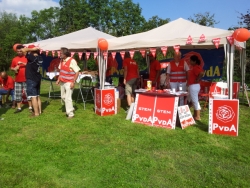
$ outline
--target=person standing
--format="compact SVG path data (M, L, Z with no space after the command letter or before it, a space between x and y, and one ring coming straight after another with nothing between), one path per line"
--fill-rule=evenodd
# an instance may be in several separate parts
M172 60L168 66L167 73L167 78L169 78L170 82L168 85L170 84L170 88L172 89L179 90L181 87L182 91L186 91L187 74L189 67L187 63L182 59L181 58L181 52L176 53L175 51L174 56L174 60ZM180 97L180 106L184 105L184 97Z
M0 77L0 107L2 107L2 95L6 95L6 102L10 101L9 100L9 95L11 95L12 101L12 106L15 106L14 95L14 81L12 77L8 76L6 72L2 71L4 72L1 72Z
M65 104L66 112L67 117L68 115L68 119L70 119L74 117L74 110L72 98L73 91L75 83L78 78L80 69L75 60L75 59L72 58L70 53L68 49L63 47L61 49L61 56L62 60L60 64L59 65L60 73L57 81L56 84L60 84L61 88L61 97Z
M136 61L130 58L130 54L127 52L126 51L124 62L123 60L124 73L124 77L125 93L127 97L127 101L128 107L129 108L132 102L133 103L135 100L135 90L137 86L137 79L139 79L140 78L139 73L139 69Z
M15 58L13 58L10 69L15 72L15 81L14 96L17 106L17 108L15 112L13 113L18 113L22 111L21 108L22 95L23 91L23 89L27 97L26 90L26 83L25 72L27 61L27 60L22 50L21 49L25 47L22 45L17 45L16 49L17 55ZM30 99L28 99L28 103L30 112L32 112L32 107ZM15 106L12 107L15 108Z
M198 57L196 55L192 55L190 58L190 63L193 67L188 71L189 77L187 78L189 78L187 82L190 98L193 104L194 108L194 119L196 120L200 120L200 112L201 108L199 103L198 96L200 89L200 83L199 83L204 74L204 71L200 65L200 61Z
M31 98L32 105L34 112L31 116L31 117L35 117L39 116L42 112L41 105L40 93L41 79L40 68L42 64L43 60L40 54L39 48L34 46L35 45L29 45L28 48L22 48L22 50L26 57L28 62L27 61L25 72L26 81L27 89L27 95L30 99Z
M158 62L152 54L151 52L149 55L150 65L149 80L152 81L152 86L156 88L156 90L159 86L160 88L160 77L161 67L159 61Z

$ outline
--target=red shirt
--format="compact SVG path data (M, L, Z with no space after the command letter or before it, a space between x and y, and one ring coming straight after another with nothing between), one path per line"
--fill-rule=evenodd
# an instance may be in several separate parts
M3 80L0 76L0 84L2 85L5 90L7 90L12 89L10 90L14 89L14 81L12 77L8 76L7 79Z
M154 81L157 75L157 71L160 71L161 70L161 66L159 62L160 61L155 60L152 62L150 62L150 69L149 80ZM157 81L158 83L160 80L160 74Z
M205 72L204 71L199 65L194 65L192 69L188 71L188 75L189 75L188 79L187 83L188 81L188 85L197 84L197 82L195 81L198 77L201 72Z
M126 81L128 81L134 78L138 78L139 74L138 76L138 66L135 60L134 60L130 58L125 58L123 62L123 67L127 67L127 74Z
M17 73L15 75L15 82L24 82L26 81L25 72L26 65L21 64L19 69ZM11 68L15 68L18 64L19 61L26 63L27 63L27 58L24 56L21 57L17 56L14 58L13 58L11 66Z

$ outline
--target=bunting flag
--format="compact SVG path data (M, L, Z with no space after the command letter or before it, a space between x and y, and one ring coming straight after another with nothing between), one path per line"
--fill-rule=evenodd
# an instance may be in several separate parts
M193 43L192 37L189 35L189 37L187 39L186 44L189 45Z
M133 50L131 50L129 51L131 59L133 59L135 51Z
M46 52L46 56L48 56L49 51L47 49Z
M86 58L88 61L90 54L90 52L86 52Z
M108 52L103 52L104 59L106 60L108 55Z
M122 51L120 52L122 59L124 59L125 53L125 51Z
M117 52L111 52L113 60L115 59L116 53Z
M41 48L40 50L40 54L42 54L43 50Z
M212 40L217 49L218 49L220 42L220 38L216 38Z
M98 54L98 52L94 52L94 58L95 60Z
M156 54L156 48L150 48L150 51L153 56L154 58Z
M78 52L79 60L81 60L83 52L82 54L82 52Z
M60 58L61 51L57 51L58 58Z
M71 57L73 57L75 53L76 52L71 52Z
M173 47L177 55L179 53L180 45L176 45Z
M206 40L206 38L204 34L203 33L200 37L199 41L197 42L205 42Z
M228 36L226 37L227 39L231 46L232 45L234 44L234 40L233 36Z
M55 51L53 49L52 53L52 57L56 56L55 55Z
M144 56L145 58L145 50L140 50L140 52L143 58Z
M167 47L165 46L166 47L161 47L161 50L164 56L166 56L167 51Z

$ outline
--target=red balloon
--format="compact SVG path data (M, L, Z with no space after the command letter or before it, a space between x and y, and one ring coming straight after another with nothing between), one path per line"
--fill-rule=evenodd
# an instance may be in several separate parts
M98 46L101 50L106 51L104 50L108 50L108 42L105 40L107 39L101 38L98 40Z
M18 44L14 44L13 46L13 50L16 51L16 47L19 45L22 45L20 44L16 43Z
M240 42L243 42L249 39L250 35L250 33L247 29L243 28L238 28L240 29L235 30L233 34L234 39L235 39Z

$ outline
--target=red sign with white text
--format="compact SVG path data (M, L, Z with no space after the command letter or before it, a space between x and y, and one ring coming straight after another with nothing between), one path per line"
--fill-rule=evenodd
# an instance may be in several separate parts
M238 128L239 108L239 100L234 100L236 99L231 100L227 99L218 100L214 99L210 99L209 104L210 105L209 112L209 133L212 134L218 134L234 136L238 136Z
M195 124L195 122L191 113L188 105L182 105L184 106L179 106L178 109L178 114L180 122L182 129L183 129L194 124Z
M216 87L217 82L213 82L211 85L210 89L210 93L211 95L216 94L223 94L223 92L221 88L217 86ZM233 85L233 99L238 99L239 89L240 91L240 82L234 82ZM224 92L225 92L225 95L228 95L228 89L226 88Z

